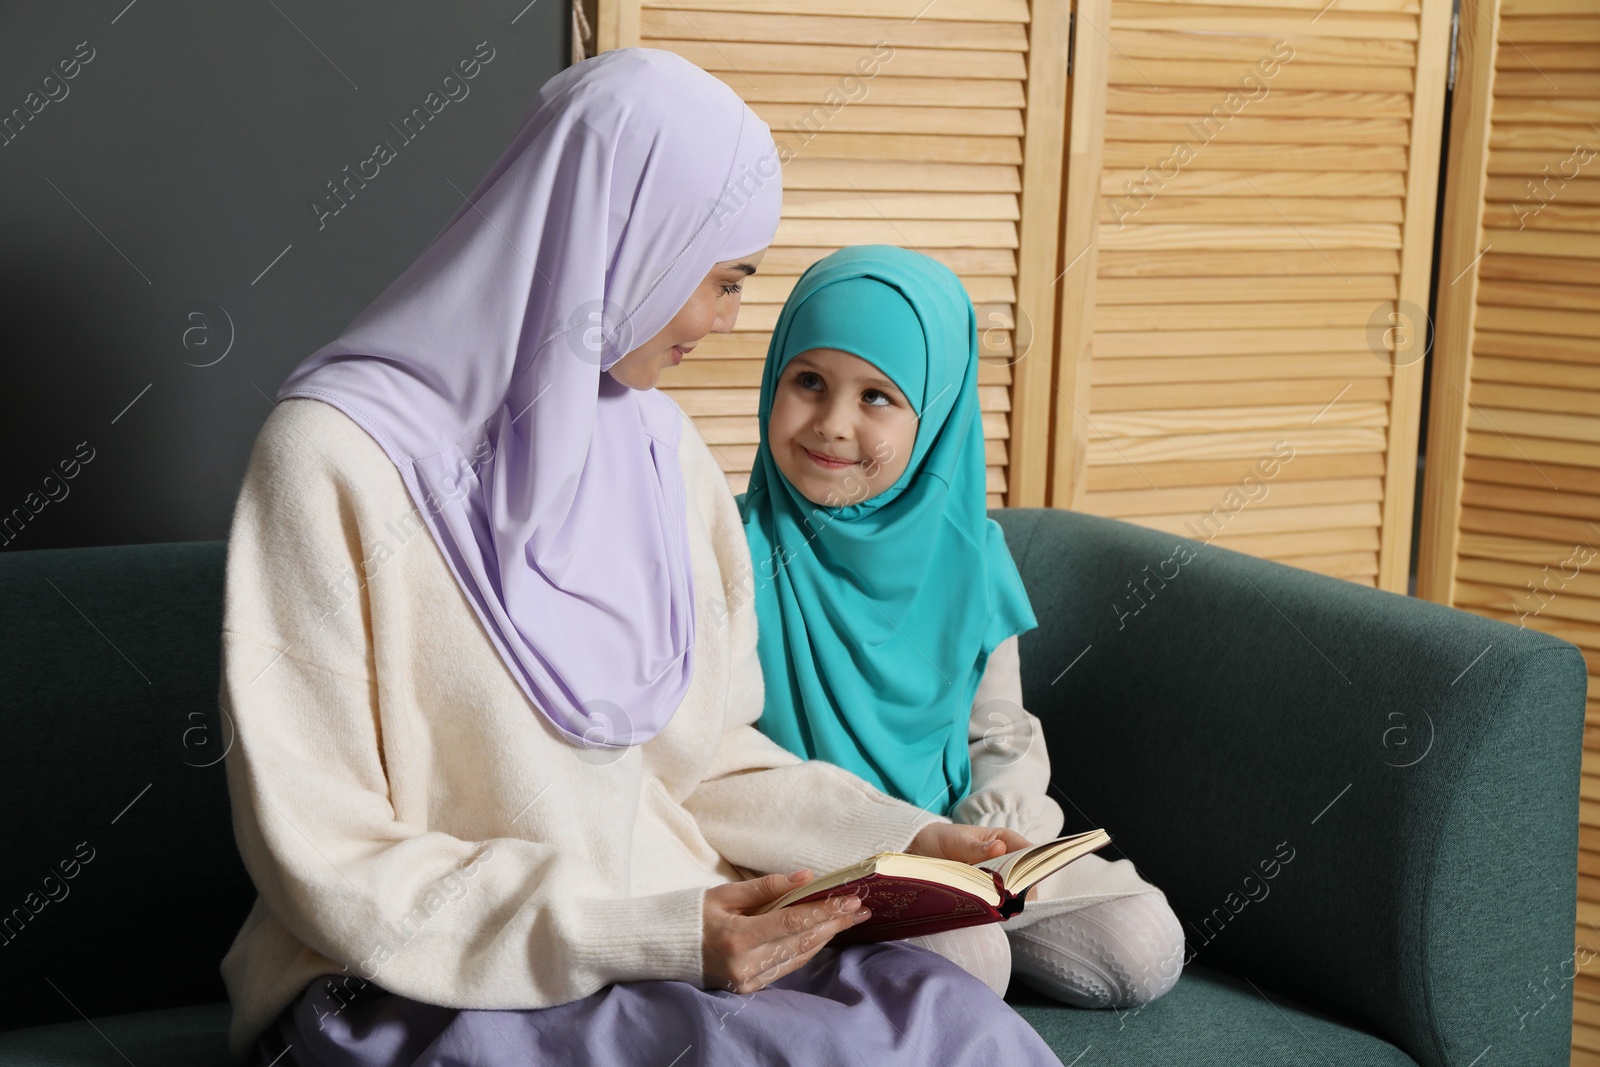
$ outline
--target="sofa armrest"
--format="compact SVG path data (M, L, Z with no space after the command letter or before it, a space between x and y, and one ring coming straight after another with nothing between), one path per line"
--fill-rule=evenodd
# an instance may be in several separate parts
M1055 789L1072 829L1103 824L1145 877L1162 888L1185 925L1190 956L1380 1035L1423 1064L1470 1064L1491 1045L1495 1063L1564 1063L1568 1059L1580 772L1587 670L1578 648L1553 636L1114 520L1061 511L997 510L1041 624L1021 639L1026 706L1042 720Z

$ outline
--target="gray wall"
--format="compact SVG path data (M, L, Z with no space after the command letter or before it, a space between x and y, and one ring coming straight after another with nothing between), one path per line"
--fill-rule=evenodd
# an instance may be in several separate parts
M447 5L415 2L319 4L303 0L116 0L63 4L0 3L0 348L0 551L223 538L252 444L279 383L297 362L329 340L421 252L508 144L539 86L568 62L567 5L559 0ZM336 180L349 182L343 207L328 189ZM380 141L393 157L367 164ZM429 117L404 125L414 107Z

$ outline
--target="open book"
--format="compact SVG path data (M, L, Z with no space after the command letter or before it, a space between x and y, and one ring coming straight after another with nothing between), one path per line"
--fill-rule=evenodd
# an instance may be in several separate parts
M872 913L870 918L833 936L829 944L848 944L899 939L1006 920L1024 909L1025 895L1033 885L1077 859L1110 843L1110 836L1102 828L1013 851L972 866L958 861L893 852L881 852L850 866L816 878L762 907L754 914L763 914L792 904L845 895L859 896Z

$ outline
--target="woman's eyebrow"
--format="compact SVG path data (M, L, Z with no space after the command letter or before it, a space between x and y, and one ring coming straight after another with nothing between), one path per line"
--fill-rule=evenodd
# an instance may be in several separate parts
M737 263L721 269L740 272L747 276L752 275L758 271L756 267L747 263Z

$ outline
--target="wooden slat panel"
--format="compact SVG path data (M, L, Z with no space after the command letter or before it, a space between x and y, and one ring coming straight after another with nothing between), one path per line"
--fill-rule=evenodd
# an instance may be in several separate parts
M1419 0L1340 0L1339 7L1344 12L1375 12L1416 15L1419 11ZM1326 7L1326 0L1230 0L1228 8L1270 8L1279 13L1287 11L1300 11L1316 15ZM1175 5L1202 4L1213 7L1211 0L1166 0Z
M959 275L1015 276L1016 271L1015 254L1009 248L958 248L920 247L924 253L948 266ZM763 272L769 270L775 273L798 274L818 259L842 246L821 247L785 246L773 244L762 263Z
M1007 165L960 163L939 163L913 167L878 160L796 159L784 164L783 174L785 197L793 190L810 189L927 192L989 192L1012 193L1021 191L1020 174L1018 167Z
M1095 384L1129 384L1163 380L1186 382L1247 382L1265 379L1292 382L1302 379L1322 379L1330 375L1350 381L1389 377L1390 369L1387 364L1371 358L1370 353L1312 353L1291 359L1276 354L1235 356L1230 355L1201 357L1184 355L1158 358L1124 358L1096 360L1091 368L1091 381Z
M839 17L774 12L756 14L745 11L706 10L697 1L691 6L674 6L666 9L645 7L641 19L642 37L716 41L843 45L859 50L864 42L872 45L887 44L892 51L905 47L1026 52L1027 39L1025 26L1008 22L887 19L867 17Z
M1182 512L1199 506L1206 488L1232 484L1277 440L1294 441L1297 474L1235 517L1230 535L1248 548L1366 584L1404 590L1422 365L1386 349L1382 328L1427 301L1432 225L1450 12L1447 0L1380 0L1302 12L1299 1L1106 0L1079 23L1102 32L1079 35L1080 90L1104 94L1104 112L1082 116L1092 131L1081 174L1097 194L1093 223L1075 240L1070 219L1063 252L1089 245L1090 300L1066 287L1062 304L1084 312L1063 332L1060 382L1072 403L1058 406L1055 501L1177 530ZM1324 522L1365 524L1366 544L1308 547L1280 540ZM1148 467L1182 488L1159 488Z
M844 16L911 20L918 18L1027 23L1030 16L1027 0L940 0L937 5L926 4L926 0L785 0L783 11L793 14ZM695 8L718 12L741 12L750 10L749 0L694 0ZM644 9L673 7L671 0L647 0L641 5Z
M1408 92L1374 92L1276 89L1264 98L1251 103L1252 114L1310 117L1317 116L1394 118L1410 119L1412 98ZM1142 83L1115 85L1108 89L1108 110L1123 114L1173 114L1200 115L1209 114L1222 105L1214 89L1176 88L1154 88ZM1206 45L1190 40L1201 48Z
M1202 35L1162 30L1125 29L1114 26L1109 36L1115 52L1129 58L1227 61L1249 67L1264 55L1272 54L1276 41L1272 35L1265 33ZM1377 66L1414 67L1415 49L1406 39L1380 40L1357 37L1334 37L1320 38L1297 35L1293 45L1293 62L1309 64L1348 64L1362 67ZM1204 111L1219 105L1216 100L1207 100ZM1346 11L1353 10L1340 2L1339 9Z
M1231 493L1240 489L1238 480L1230 484L1187 486L1158 491L1128 490L1085 494L1090 510L1097 514L1123 518L1138 516L1167 516L1191 519L1209 512ZM1382 497L1381 478L1323 479L1311 481L1267 481L1255 472L1252 487L1259 484L1265 489L1248 502L1250 508L1293 508L1317 505L1380 501ZM1244 468L1240 477L1254 473L1253 466Z
M691 361L663 376L662 386L684 407L716 450L733 487L741 488L757 434L752 412L771 331L798 276L819 258L848 244L883 243L917 248L955 270L978 307L980 319L980 398L989 464L988 491L993 503L1011 492L1012 399L1034 319L1051 315L1032 279L1054 275L1054 225L1037 208L1059 202L1060 148L1048 131L1060 128L1065 96L1066 13L1050 7L1035 20L1027 0L941 0L935 11L923 0L786 0L779 6L712 0L678 4L655 0L602 0L599 21L602 47L648 46L672 49L727 83L769 124L784 156L785 214L758 276L749 281L736 329L704 338ZM1031 201L1036 229L1024 239Z
M643 39L645 46L671 49L707 71L736 73L745 68L777 73L831 74L837 76L852 72L863 56L873 57L870 41L854 46L803 45L727 42L712 42L698 36L684 39ZM885 75L935 77L952 68L967 78L1022 80L1025 76L1024 59L1016 52L914 48L893 48L891 57L879 61L880 77Z
M1163 195L1144 202L1133 199L1113 198L1102 204L1100 218L1102 224L1115 231L1125 225L1125 219L1136 214L1138 222L1147 226L1160 223L1221 223L1250 224L1281 220L1292 228L1349 222L1377 222L1398 225L1403 217L1401 200L1387 199L1276 198L1272 202L1272 211L1259 199L1252 200L1242 197L1188 197Z
M1200 87L1216 90L1217 103L1228 92L1240 87L1240 79L1249 69L1236 62L1211 62L1196 60L1127 59L1113 55L1109 61L1109 78L1111 86L1124 87L1153 86ZM1306 91L1311 90L1343 92L1410 93L1414 87L1414 77L1408 69L1401 67L1356 67L1338 64L1290 64L1282 68L1271 84L1273 91Z
M1530 70L1540 72L1593 71L1600 67L1600 47L1592 42L1555 44L1533 43L1500 50L1495 67L1502 70Z
M887 160L902 163L962 163L1015 164L1021 162L1021 147L1017 137L990 137L961 135L877 134L834 133L830 131L815 133L773 130L781 152L786 145L793 154L806 157L852 160Z
M1164 196L1226 196L1246 198L1257 202L1266 197L1324 197L1336 199L1368 197L1399 197L1405 194L1404 174L1396 171L1342 171L1336 174L1317 171L1282 170L1246 171L1184 168L1170 174L1155 169L1160 160L1147 160L1141 169L1106 169L1102 174L1101 191L1109 196L1148 196L1157 189Z
M1388 379L1375 378L1356 381L1333 379L1311 379L1288 381L1263 380L1202 383L1182 380L1152 384L1091 387L1091 409L1097 413L1167 408L1201 408L1211 410L1230 405L1287 403L1328 404L1352 401L1377 401L1380 408L1390 397Z
M1373 13L1334 9L1308 21L1302 13L1197 4L1147 3L1136 0L1123 0L1113 6L1112 29L1180 30L1203 33L1225 32L1262 35L1270 38L1312 36L1351 38L1385 38L1414 42L1418 36L1417 18L1409 13Z
M1144 437L1090 437L1086 458L1089 465L1131 464L1180 458L1199 459L1237 458L1251 461L1270 452L1284 437L1281 428L1267 432L1217 432ZM1294 442L1297 454L1381 452L1387 437L1381 428L1356 427L1297 431Z
M1202 169L1253 169L1337 171L1405 170L1405 151L1398 146L1355 146L1343 144L1325 145L1320 144L1298 145L1292 153L1270 145L1219 143L1220 139L1194 149L1192 160L1182 165ZM1175 161L1172 143L1108 140L1104 149L1107 166L1138 169L1144 167L1172 169Z
M1218 306L1211 303L1171 303L1155 306L1107 306L1097 316L1097 328L1107 331L1132 331L1140 327L1150 331L1263 328L1333 328L1370 315L1374 306L1382 306L1386 301L1275 302L1262 300L1244 304Z
M889 106L1020 108L1026 103L1022 81L953 77L909 77L897 75L873 79L869 95L875 104ZM853 74L813 74L777 73L747 69L740 71L709 71L736 90L748 102L753 104L778 102L815 104L829 100L829 93L853 95L861 79Z
M1162 304L1175 299L1187 302L1206 302L1216 304L1249 303L1261 300L1302 300L1328 294L1329 278L1316 276L1209 276L1186 278L1147 279L1099 278L1095 287L1095 299L1100 306ZM1347 275L1338 292L1341 297L1365 301L1369 307L1380 301L1391 301L1397 297L1397 282L1392 274Z
M1233 354L1275 354L1368 351L1366 326L1362 325L1323 329L1223 330L1195 331L1181 335L1168 331L1132 331L1097 333L1094 340L1096 356L1107 358L1138 357L1182 357Z
M893 106L858 104L846 106L842 103L832 108L824 104L756 104L752 108L780 138L803 138L807 131L825 129L835 133L899 133L941 136L960 135L1020 136L1023 132L1020 109L1008 108Z
M854 244L899 244L920 249L963 247L1015 249L1018 243L1015 223L962 220L893 220L878 218L815 219L801 218L785 218L780 224L775 242L793 246L798 245L844 246Z
M1409 140L1408 123L1403 119L1364 117L1273 117L1251 112L1234 115L1218 105L1218 114L1202 113L1198 115L1142 115L1120 116L1116 131L1119 140L1157 143L1186 141L1205 146L1225 133L1228 143L1348 145L1406 145Z
M1595 162L1595 123L1600 123L1600 7L1588 0L1477 0L1477 19L1462 12L1459 75L1453 114L1440 271L1440 301L1418 589L1427 598L1574 641L1589 662L1589 719L1579 800L1578 943L1600 944L1600 874L1600 572L1593 567L1600 541L1600 282L1600 163ZM1600 1064L1600 960L1592 960L1574 982L1573 1064Z
M1277 251L1270 257L1239 251L1145 250L1134 252L1107 251L1100 256L1100 277L1189 277L1197 275L1321 275L1335 280L1351 274L1397 274L1399 267L1399 254L1392 250L1350 249L1318 249Z
M1084 475L1088 493L1138 489L1155 490L1200 485L1237 485L1247 473L1252 471L1259 456L1253 455L1243 460L1236 457L1214 460L1184 460L1140 463L1137 468L1130 466L1099 466L1088 468ZM1291 461L1279 465L1273 484L1284 484L1299 480L1363 478L1382 474L1382 457L1376 454L1309 454L1298 448Z

